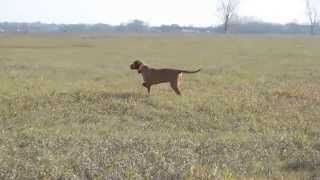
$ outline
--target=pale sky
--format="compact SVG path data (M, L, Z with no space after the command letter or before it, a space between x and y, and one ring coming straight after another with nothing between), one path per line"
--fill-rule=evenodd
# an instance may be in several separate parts
M152 25L169 24L191 25L200 26L208 26L220 24L216 11L216 0L0 0L0 22L8 21L21 22L36 22L38 21L48 23L104 23L116 25L134 19L140 19ZM297 22L301 23L305 23L305 5L304 0L240 0L240 5L237 12L241 16L251 16L263 21L279 23Z

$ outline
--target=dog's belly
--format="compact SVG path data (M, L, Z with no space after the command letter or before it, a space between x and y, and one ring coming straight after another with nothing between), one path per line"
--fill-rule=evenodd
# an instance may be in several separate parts
M157 79L150 82L153 84L157 84L171 82L169 80L161 79Z
M168 82L170 82L170 80L166 78L152 77L146 77L148 78L143 78L145 82L148 82L150 84L158 84Z

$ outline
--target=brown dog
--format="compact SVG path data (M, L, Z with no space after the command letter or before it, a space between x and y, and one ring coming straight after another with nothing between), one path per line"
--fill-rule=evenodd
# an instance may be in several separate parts
M156 84L169 82L172 88L176 93L176 94L181 95L179 88L182 78L182 73L196 73L200 71L201 69L194 71L189 71L173 69L158 69L150 68L142 63L141 61L137 60L130 65L131 70L137 70L139 74L140 73L141 73L144 81L142 85L148 90L148 94L150 94L151 86Z

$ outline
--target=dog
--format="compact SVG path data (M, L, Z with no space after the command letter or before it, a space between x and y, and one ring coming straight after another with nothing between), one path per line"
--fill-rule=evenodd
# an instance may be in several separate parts
M131 70L137 70L138 73L142 75L144 81L142 85L146 88L147 88L148 94L150 96L151 86L154 85L162 83L170 83L171 88L174 90L177 95L181 95L181 93L179 89L182 79L182 73L188 73L188 74L200 72L202 70L200 69L194 71L190 71L174 69L159 69L151 68L141 62L142 61L137 60L130 65Z

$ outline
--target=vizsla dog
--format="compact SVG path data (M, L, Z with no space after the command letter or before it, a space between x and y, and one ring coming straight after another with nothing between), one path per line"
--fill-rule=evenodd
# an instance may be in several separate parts
M189 71L173 69L157 69L151 68L145 65L141 62L141 61L137 60L130 65L131 70L137 70L142 76L144 81L142 85L148 90L148 94L150 95L151 86L156 84L165 83L169 82L171 86L177 95L181 95L181 93L179 89L179 86L182 80L182 73L196 73L200 71L201 69L194 71Z

